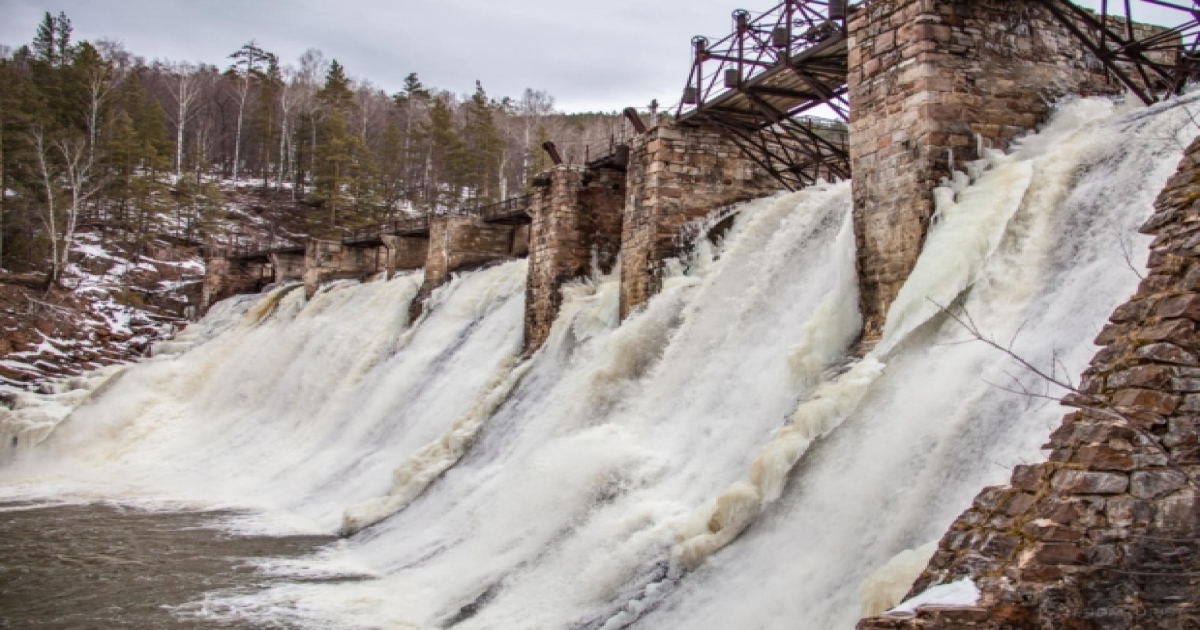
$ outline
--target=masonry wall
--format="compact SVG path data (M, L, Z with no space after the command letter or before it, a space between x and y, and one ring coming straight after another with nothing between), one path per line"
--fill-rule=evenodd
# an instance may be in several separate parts
M965 163L980 158L980 148L1007 148L1013 139L1036 127L1048 117L1052 101L1064 95L1120 92L1116 85L1107 81L1082 47L1041 5L1031 0L879 0L853 13L848 24L850 35L849 81L851 108L850 138L859 269L866 340L878 339L888 309L916 262L934 209L932 191L952 168L965 171Z
M304 277L305 267L305 254L297 253L270 253L271 266L273 270L273 283L280 283L290 281L302 281Z
M389 273L419 269L424 266L428 256L429 236L404 236L386 235L381 237L388 252L388 257L387 269Z
M912 595L934 585L972 577L984 594L977 607L923 609L917 617L883 617L861 621L860 630L893 629L1010 628L1067 629L1200 628L1200 526L1196 484L1200 482L1200 230L1200 141L1196 142L1157 202L1157 212L1142 229L1155 237L1149 264L1150 272L1130 301L1117 309L1096 342L1102 347L1084 376L1082 392L1067 399L1080 410L1067 416L1051 438L1049 462L1015 469L1010 486L985 489L946 534L928 568L913 587Z
M625 317L661 290L661 275L665 260L678 255L683 247L677 238L683 226L720 208L775 192L781 188L777 181L755 166L730 142L713 129L667 124L652 129L632 142L627 178L627 197L622 236L621 259L621 317Z
M205 312L215 303L235 295L259 292L264 286L273 280L266 263L222 258L212 258L207 261L204 281L201 296L200 312Z
M571 281L591 275L594 264L600 273L611 273L621 250L622 222L626 197L626 175L621 170L559 166L549 173L550 184L535 193L531 211L533 222L529 229L529 272L526 301L525 342L527 352L535 350L545 341L561 306L563 286Z
M385 246L363 247L352 247L337 241L311 240L308 244L305 255L304 282L308 296L313 295L321 284L341 279L363 279L388 270L389 252Z
M447 282L453 272L475 269L495 261L513 257L515 227L508 225L490 224L471 217L448 216L431 219L427 256L424 267L424 282L410 308L410 316L414 322L423 310L425 301L434 290Z

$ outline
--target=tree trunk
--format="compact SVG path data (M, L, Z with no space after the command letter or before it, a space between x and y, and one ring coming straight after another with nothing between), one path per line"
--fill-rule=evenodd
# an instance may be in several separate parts
M240 152L245 104L248 97L249 87L249 74L247 74L239 95L239 106L236 126L234 160L232 170L232 177L235 187L238 182L240 165Z

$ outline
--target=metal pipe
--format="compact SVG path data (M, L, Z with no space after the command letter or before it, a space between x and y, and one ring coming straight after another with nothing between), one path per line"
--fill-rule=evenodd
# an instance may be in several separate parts
M637 134L640 135L647 133L647 127L634 107L628 107L623 110L623 115L627 118L634 128Z
M553 142L547 141L542 146L543 150L548 154L555 166L562 165L563 160L556 146Z

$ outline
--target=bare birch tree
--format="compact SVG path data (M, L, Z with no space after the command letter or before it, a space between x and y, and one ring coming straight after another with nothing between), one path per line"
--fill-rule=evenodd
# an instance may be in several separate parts
M186 63L169 63L162 66L167 82L168 91L173 102L167 112L175 125L175 177L177 181L182 175L187 126L195 114L197 101L203 92L211 75L199 67Z

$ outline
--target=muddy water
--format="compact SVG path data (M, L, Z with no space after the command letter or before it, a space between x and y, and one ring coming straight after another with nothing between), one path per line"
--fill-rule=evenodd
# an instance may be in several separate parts
M40 505L0 503L0 630L39 628L106 629L113 628L273 628L248 622L199 619L177 612L178 606L197 601L213 591L251 592L279 580L254 569L255 560L306 556L334 539L314 536L271 537L234 535L218 529L215 524L234 515L227 512L147 512L109 505Z

